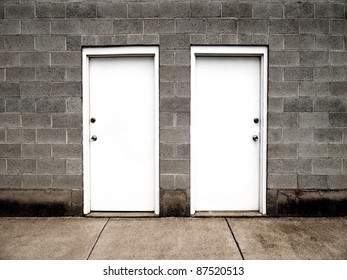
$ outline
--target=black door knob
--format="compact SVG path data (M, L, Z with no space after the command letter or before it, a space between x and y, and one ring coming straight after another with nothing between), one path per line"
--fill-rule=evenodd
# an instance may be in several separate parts
M257 123L255 124L259 123L259 118L254 118L254 123Z
M96 121L96 119L95 118L91 118L90 122L91 120L91 123L95 123Z
M255 135L251 138L253 138L253 141L257 141L258 140L258 136L256 135Z
M94 135L90 138L94 141L98 140L97 139L97 136L95 135Z

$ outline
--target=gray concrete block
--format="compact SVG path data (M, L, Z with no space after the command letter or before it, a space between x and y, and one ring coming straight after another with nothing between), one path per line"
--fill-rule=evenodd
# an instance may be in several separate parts
M52 145L52 156L56 158L81 158L82 156L82 145L80 144L56 144Z
M8 129L7 132L7 142L10 143L16 143L20 144L27 143L32 143L36 142L36 133L34 129Z
M175 83L173 82L165 82L161 81L160 84L160 95L163 96L174 96L175 92L175 88L174 90Z
M82 159L67 159L66 162L66 168L67 174L72 175L82 175L83 172Z
M284 35L284 43L285 49L303 50L304 49L314 49L315 47L315 37L312 35L307 34L303 34L301 35Z
M286 143L311 143L313 140L313 129L284 129L283 132L283 142Z
M160 111L163 112L189 112L190 110L190 102L189 98L181 97L164 97L160 99Z
M10 35L21 34L21 24L20 20L1 20L0 23L0 34L5 35Z
M82 143L82 130L80 129L68 129L67 131L68 139L68 143L71 144L78 144Z
M189 49L190 45L190 36L185 34L161 34L159 38L160 42L160 47L161 45L162 49Z
M190 4L191 8L191 17L196 18L200 18L217 17L221 17L222 4L214 2L210 3L196 3L196 2Z
M0 144L0 157L3 158L17 158L21 156L21 145L19 144Z
M276 82L283 81L284 79L284 68L282 67L269 67L269 74L268 72L269 77L269 81Z
M329 122L328 113L299 113L299 128L327 128L329 124Z
M174 145L172 144L160 144L160 159L170 159L174 158Z
M70 189L75 188L82 188L83 182L83 177L80 175L53 175L52 178L52 187L55 188L66 188Z
M333 144L329 143L328 146L328 153L329 157L334 158L340 158L342 157L347 158L347 144Z
M190 145L188 144L178 144L177 147L177 153L176 157L178 158L185 159L190 159Z
M26 189L40 189L47 188L51 187L51 182L52 180L50 175L23 175L22 178L22 187Z
M7 173L6 168L6 159L0 159L0 174L5 174Z
M26 53L21 53L20 56L20 65L23 66L31 67L32 66L49 66L50 64L50 55L49 53L35 52L30 52Z
M160 173L163 174L189 174L190 170L190 161L188 160L162 160L160 163Z
M126 18L127 16L127 4L125 3L105 3L99 2L101 3L97 3L97 17L102 18L114 18L112 19L119 18Z
M98 19L82 19L81 22L81 34L84 35L91 35L95 34L96 35L100 35L113 34L113 22L112 20Z
M54 114L52 117L52 127L55 128L81 128L82 126L82 115L80 114Z
M51 126L51 115L49 114L22 114L22 126L25 127L42 128Z
M343 173L346 174L347 174L347 159L344 159L343 162Z
M329 34L329 20L313 19L300 19L300 33L303 34L312 34L316 35L323 34Z
M342 3L316 3L315 8L316 6L315 12L315 16L318 18L329 18L329 19L333 18L337 18L344 19L345 17L345 5Z
M336 190L345 190L347 186L346 181L347 183L347 176L345 175L331 175L333 176L328 176L329 189Z
M173 81L186 82L190 81L190 67L184 66L162 66L160 70L160 76L162 81Z
M331 95L335 96L346 97L347 95L347 81L343 82L331 82L330 85L330 91Z
M37 129L37 142L40 143L66 143L66 134L67 134L65 129Z
M71 192L71 201L73 205L78 205L82 206L83 204L83 190L79 189L73 189Z
M314 107L316 112L347 112L347 104L346 100L342 97L338 97L328 96L326 97L319 97L315 99L315 102Z
M174 114L172 113L164 112L160 112L160 127L173 127L174 125Z
M258 34L268 34L268 28L269 28L268 24L269 24L267 20L255 19L241 19L239 20L238 21L238 34L247 34L251 35Z
M9 96L19 96L20 94L20 85L17 83L0 83L0 90L2 97Z
M113 26L114 34L143 34L143 20L139 19L119 19L121 20L116 20L113 22Z
M26 81L34 81L35 79L35 68L28 67L16 68L18 67L14 68L10 68L6 69L6 80L11 82Z
M341 159L321 158L317 159L313 159L312 162L313 170L313 174L324 175L337 175L342 174L342 163Z
M175 20L169 19L149 19L144 21L144 33L147 34L170 33L174 33L175 29Z
M27 158L47 158L51 157L51 145L47 144L22 144L22 157Z
M341 142L342 140L342 130L338 129L326 128L324 129L314 129L314 141L319 143L337 142Z
M81 96L81 83L77 82L54 83L36 82L26 82L21 84L21 94L24 96L31 96L42 97L46 96L59 97L65 96L66 97Z
M66 17L69 18L95 18L96 16L96 4L84 3L67 3L66 6Z
M327 157L328 155L328 145L326 144L301 144L300 142L299 147L299 157L308 158L323 157Z
M49 98L41 98L36 101L36 111L39 113L62 113L66 111L66 100L61 98L60 99L56 98L53 99Z
M15 52L15 53L6 52L8 53L0 53L0 66L3 67L10 67L19 66L19 53Z
M206 35L204 34L192 34L190 37L190 41L192 45L201 45L206 44ZM233 35L236 36L238 35Z
M66 105L67 107L66 112L69 113L82 113L82 99L79 97L75 97L71 98L68 98L66 101Z
M285 17L288 18L313 18L314 16L314 4L312 3L308 3L302 2L304 3L289 3L285 5Z
M269 46L271 50L283 50L284 46L284 35L269 35Z
M0 113L4 113L6 111L5 106L5 99L0 99Z
M34 37L29 35L12 35L10 36L6 36L5 39L5 49L11 51L27 51L34 50Z
M0 175L0 188L4 189L7 188L21 188L21 175Z
M332 127L347 127L347 113L329 113L329 125Z
M295 51L270 51L269 60L269 65L272 66L298 66L299 64L299 52Z
M178 96L186 97L190 97L190 83L188 82L175 82L174 91L175 91L175 95Z
M207 34L206 37L206 44L213 45L218 45L216 44L220 45L222 42L222 38L220 34Z
M327 176L323 175L299 175L298 178L298 188L301 189L313 190L328 189L328 180Z
M169 2L163 1L159 3L159 17L162 18L186 18L190 17L191 13L191 9L190 4L189 2Z
M299 96L326 96L330 94L329 83L323 82L319 82L315 81L313 82L307 81L303 81L299 83ZM313 68L313 72L315 69L316 68Z
M226 45L230 44L232 45L237 44L238 40L238 36L236 35L227 35L223 34L222 37L222 44L226 44Z
M175 189L190 189L190 176L189 174L187 175L175 175Z
M66 49L69 51L77 51L81 50L81 36L66 36Z
M347 61L347 52L331 52L330 55L330 61L332 65L346 65Z
M63 3L37 3L36 6L36 16L39 18L65 18L65 4Z
M222 17L244 18L251 18L252 16L252 5L251 3L247 3L223 2L222 5Z
M35 7L34 3L32 3L28 2L30 3L12 4L6 4L5 7L5 12L6 18L11 18L15 19L24 18L34 18L35 16Z
M285 97L284 100L284 112L312 112L313 110L313 99L310 97Z
M54 66L80 66L81 64L81 56L80 52L55 52L51 54L51 65Z
M297 174L292 174L288 175L283 174L279 175L268 175L268 188L271 189L295 189L298 187L297 184Z
M155 34L151 34L153 35L143 35L143 44L148 45L159 45L159 35Z
M207 33L220 34L218 33L232 34L236 34L237 32L237 24L238 26L237 20L233 19L208 19L207 22ZM244 23L243 25L245 29L247 24L248 23Z
M65 50L66 48L66 40L64 36L39 36L35 38L35 49L39 51L58 51Z
M269 113L268 114L268 127L273 128L294 128L298 127L298 113L287 113L289 112L281 113L275 113L271 112Z
M55 67L37 67L36 70L36 79L37 81L56 82L63 82L65 79L65 68Z
M299 20L297 19L273 19L269 21L269 33L272 34L298 34L299 32Z
M277 143L281 143L283 138L283 130L281 129L268 129L267 135L268 139L267 139L269 144Z
M284 80L287 81L312 81L313 79L313 68L311 67L288 67L284 68Z
M41 35L50 34L50 21L48 20L23 20L21 24L21 25L22 34L37 34Z
M311 174L312 172L312 160L310 159L269 159L268 162L268 171L269 175L272 174Z
M268 112L283 112L283 98L269 98L268 101Z
M190 130L187 128L164 128L160 129L160 143L178 143L182 144L184 143L188 144L190 140Z
M331 34L336 35L344 35L346 34L347 24L346 20L331 20L330 23L331 23L330 30Z
M344 37L342 36L316 36L315 43L315 49L318 50L343 50L344 48Z
M268 144L268 158L282 158L280 159L287 158L297 158L298 156L298 145L296 144Z
M127 44L130 45L142 45L143 43L143 35L134 34L131 34L127 35Z
M54 34L60 34L64 35L73 34L80 34L81 32L81 21L78 19L61 19L57 20L52 20L51 25L51 33Z
M176 19L176 32L179 33L206 33L206 28L207 28L205 19Z
M300 52L300 65L305 66L316 66L329 65L329 54L328 52L312 51L306 51L304 52Z
M159 60L160 65L174 65L175 63L175 53L177 52L169 50L171 51L161 51L159 56L160 58L160 62Z
M189 127L190 125L190 113L177 113L176 118L176 126L179 127Z
M4 143L5 141L5 129L0 129L0 143Z
M14 113L8 113L6 114L0 114L0 127L19 127L20 125L20 114Z
M7 159L7 170L10 175L12 173L17 174L25 174L36 173L36 160L34 159Z
M152 3L148 2L146 3L128 3L128 17L131 18L155 18L159 16L159 7L158 3Z
M273 18L283 18L283 4L281 3L254 3L253 6L253 17L258 18L262 18L266 19Z
M66 71L66 80L69 81L79 81L79 83L82 79L82 72L81 68L67 68Z
M67 171L66 164L66 160L64 159L38 159L37 162L37 174L47 174L51 175L56 174L66 174L66 169Z

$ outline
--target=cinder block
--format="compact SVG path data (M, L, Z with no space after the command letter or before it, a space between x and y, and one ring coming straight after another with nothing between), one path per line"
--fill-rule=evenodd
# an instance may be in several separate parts
M190 41L192 45L201 45L206 44L206 35L204 34L192 34L190 37ZM237 39L237 35L233 35L236 36Z
M4 143L5 141L5 129L0 129L0 143ZM2 167L1 163L2 164L0 160L0 164Z
M313 68L311 67L288 67L284 68L284 80L287 81L312 81L313 79Z
M81 128L82 126L82 118L81 114L54 114L52 117L52 127L55 128Z
M190 166L190 161L188 160L164 160L160 161L160 170L161 174L189 174Z
M329 34L329 20L313 19L300 19L300 33L303 34L312 34L316 35L323 34Z
M7 159L7 170L9 174L13 173L18 174L32 173L36 173L36 160L32 159Z
M6 69L6 80L11 82L24 81L34 81L35 79L35 68L26 67L28 68L21 67L23 68L10 68Z
M327 128L329 124L328 114L326 113L300 113L299 116L299 128Z
M39 18L65 18L65 4L63 3L37 3L36 6L36 16Z
M347 25L347 21L345 20L331 20L330 22L331 24L330 29L331 27L330 33L334 35L345 35L346 33Z
M178 143L182 144L184 143L188 144L190 139L190 132L189 128L163 128L161 129L160 130L160 142L163 143Z
M309 143L313 141L313 129L284 129L283 132L283 142L288 143Z
M206 33L206 20L202 19L177 19L176 22L176 32L179 33Z
M174 156L174 145L172 144L160 144L160 159L172 159Z
M329 96L325 97L320 97L316 98L314 106L316 112L347 112L347 103L345 99L341 97L336 97Z
M207 34L206 37L206 44L214 45L219 44L219 46L222 42L222 38L220 34Z
M80 129L68 129L67 131L68 139L68 143L71 144L78 144L82 143L82 130Z
M283 112L283 98L269 98L268 101L268 112Z
M325 81L329 82L334 81L343 81L345 76L345 72L344 67L340 66L341 67L315 67L314 70L314 75L313 77L315 81Z
M188 175L175 175L175 189L190 189L190 176Z
M128 6L128 17L131 18L155 18L159 16L159 5L156 3L152 3L149 2L145 3L129 3Z
M82 206L83 204L83 190L81 189L73 189L71 192L71 200L73 205L78 205ZM80 210L81 212L82 214L82 209Z
M347 159L344 159L343 162L343 173L346 174L347 174Z
M221 17L221 11L222 7L220 3L213 2L211 3L191 3L191 17L196 18L200 18L217 17Z
M22 144L22 157L27 158L44 158L51 157L51 145L47 144Z
M185 34L161 34L159 38L162 49L188 49L190 46L190 36Z
M4 113L6 111L5 106L5 99L0 99L0 113Z
M155 34L151 35L143 35L143 44L148 45L159 45L159 35Z
M315 37L312 35L308 35L302 34L304 35L284 35L284 41L285 49L294 49L298 50L309 49L314 49L315 45Z
M301 189L305 189L309 190L311 189L313 190L328 189L328 180L327 176L323 175L299 175L298 178L298 188Z
M48 53L34 52L31 52L27 53L21 53L20 56L20 65L23 66L31 67L32 66L49 66L50 64L50 54Z
M314 16L314 4L312 3L308 3L302 2L304 3L289 3L285 5L285 17L288 18L313 18Z
M5 7L5 12L6 18L12 18L16 19L23 18L34 18L35 16L35 7L34 3L32 3L28 2L30 3L12 4L6 4Z
M345 5L342 3L316 3L315 5L316 9L315 12L315 16L318 18L327 18L331 19L334 18L338 18L342 19L345 18Z
M160 99L160 111L163 112L189 112L190 110L190 100L189 98L181 97L164 97Z
M52 156L58 158L81 158L82 156L82 145L80 144L54 144L56 145L52 145Z
M284 35L269 35L269 46L271 50L283 50L284 46Z
M179 126L184 127L189 127L190 125L190 113L177 113L176 126L181 127Z
M166 82L160 81L160 95L163 96L174 96L175 93L173 92L175 91L174 87L175 83L173 82Z
M330 61L332 65L346 65L347 61L347 52L331 52L330 55Z
M37 81L56 82L61 82L65 80L65 68L51 67L39 67L37 68L36 69L36 79Z
M29 35L12 35L10 36L6 36L5 39L5 49L11 51L27 51L34 50L34 37Z
M23 20L21 25L22 33L23 34L37 34L41 35L50 34L50 21L48 20Z
M242 45L251 45L253 41L253 36L251 35L242 35L242 34L238 36L238 43Z
M207 33L220 34L220 33L231 34L236 34L237 32L237 20L233 19L208 19L207 22ZM247 23L244 23L243 25L245 29Z
M186 82L190 81L190 67L184 66L162 66L160 70L160 76L162 81L175 81Z
M17 158L21 156L21 145L19 144L0 144L0 157L3 158Z
M303 81L299 83L299 96L326 96L330 94L329 83L323 82L311 82ZM313 67L313 71L315 70Z
M296 174L292 174L288 175L280 174L282 175L268 175L268 188L271 189L295 189L298 187L297 176Z
M315 46L316 50L343 50L344 46L344 37L342 36L316 36L315 42Z
M40 143L66 143L66 130L64 129L37 129L37 142Z
M10 143L16 143L20 144L27 143L32 143L36 142L36 133L34 129L8 129L7 132L7 142Z
M306 51L304 52L300 52L300 65L305 66L316 66L329 65L329 54L328 52L312 51Z
M269 81L276 82L283 81L284 79L284 68L282 67L269 67Z
M130 45L139 45L143 44L143 35L134 34L131 34L127 35L127 44Z
M328 145L326 144L301 144L300 142L299 147L299 157L308 158L323 157L327 157L328 155Z
M310 159L269 159L268 162L268 171L269 175L272 174L311 174L312 172L312 160Z
M164 112L160 112L160 127L173 127L174 125L174 121L173 123L174 118L174 114L172 113Z
M60 34L64 35L73 34L80 34L81 32L81 21L78 19L61 19L57 20L52 20L51 25L51 33L54 34Z
M111 20L97 19L82 19L81 22L81 29L82 35L91 35L95 34L96 35L100 35L113 34L113 21Z
M34 82L27 82L21 84L21 94L27 96L34 96L38 97L49 96L59 97L66 96L80 96L81 92L81 84L77 82L56 83Z
M270 51L269 64L271 66L298 66L299 64L299 52L295 51Z
M80 66L81 64L81 57L80 52L55 52L51 54L51 65L54 66Z
M66 48L66 41L64 36L39 36L35 38L35 49L39 51L56 51L65 50Z
M189 199L187 194L187 190L181 190L177 189L173 190L165 189L161 191L161 195L160 200L161 201L160 210L161 215L165 217L167 216L172 217L176 217L174 216L180 217L189 216Z
M268 158L282 158L280 159L287 158L297 158L298 156L298 145L296 144L268 144Z
M81 49L81 36L66 36L66 49L69 51L80 51Z
M266 193L266 203L267 215L277 215L277 203L278 189L268 189Z
M190 83L188 82L175 82L174 90L175 92L175 96L190 97Z
M343 128L347 127L347 113L329 113L329 125L332 127L343 127Z
M0 114L0 127L19 127L20 125L20 114L14 113L7 113L5 114Z
M167 19L149 19L144 21L144 33L147 34L170 33L174 33L175 29L175 20Z
M287 113L289 112L281 113L275 113L271 112L269 113L268 114L268 127L275 128L294 128L298 127L298 113Z
M160 54L160 65L174 65L175 63L175 52L173 51L161 51Z
M268 139L267 139L269 144L280 143L282 142L283 136L283 130L281 129L268 129L268 131L267 135Z
M24 127L43 128L50 127L51 125L51 115L49 114L22 114L22 126Z
M80 175L53 175L52 178L52 187L55 188L66 188L70 189L75 188L82 188L83 182L83 177Z
M50 188L51 186L51 182L52 180L50 175L23 175L22 178L22 187L26 189L37 189Z
M313 159L312 161L313 169L313 174L324 175L337 175L342 174L342 163L341 159L321 158L317 159Z
M177 158L186 159L184 158L189 159L190 157L190 145L188 144L178 144L177 147Z
M238 20L238 34L247 34L251 35L258 34L268 34L268 22L267 20L247 19L242 19Z
M190 17L191 13L191 9L190 4L189 2L169 2L163 1L159 3L159 17L162 18L186 18Z
M0 66L3 67L12 67L19 66L19 53L15 52L15 53L8 52L6 53L0 53Z
M345 175L335 175L337 176L331 175L333 176L328 176L329 188L329 189L336 190L345 190L346 188L347 176Z
M21 24L20 20L1 20L0 23L0 34L5 35L10 35L21 34Z
M125 3L97 3L97 16L100 18L114 18L112 19L119 18L126 18L127 16L127 4Z
M82 99L78 97L74 98L69 98L66 100L67 110L66 112L69 113L82 113Z
M38 159L37 162L37 173L40 174L50 174L48 175L57 174L66 174L67 167L66 166L66 160L64 159Z
M347 81L343 82L331 82L330 85L330 91L331 95L336 96L346 97L347 95Z
M253 17L258 18L262 18L266 19L273 18L283 18L283 4L281 3L254 3L253 6Z
M329 157L334 158L338 158L343 157L347 158L347 144L329 144L328 147L328 153Z
M163 189L174 189L175 185L175 176L173 175L160 175L160 188Z
M223 2L222 5L222 17L244 18L251 18L252 16L252 5L251 3L247 3Z
M121 20L116 20L113 22L113 26L114 34L143 34L143 20L139 19L119 19Z
M314 141L320 143L342 142L342 130L338 129L326 128L324 129L314 129Z
M285 98L284 99L284 112L312 112L313 110L313 99L310 97L287 97Z
M6 159L0 159L0 174L5 174L7 173L6 168Z
M222 44L233 44L231 45L237 44L238 40L238 36L236 35L227 35L223 34L222 37Z
M298 34L299 32L299 20L297 19L273 19L269 21L269 33L272 34Z
M69 81L78 81L80 82L82 78L82 73L81 68L67 68L66 71L66 80Z
M2 189L9 188L21 188L21 175L0 175L0 188L4 188Z
M96 4L84 3L67 3L66 6L66 17L69 18L95 18L96 16Z

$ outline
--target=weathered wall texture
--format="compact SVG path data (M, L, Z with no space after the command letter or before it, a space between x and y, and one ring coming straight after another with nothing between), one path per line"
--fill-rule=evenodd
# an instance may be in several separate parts
M149 1L91 0L80 2L66 0L10 1L2 0L0 6L0 215L55 215L82 214L83 181L82 174L81 46L160 45L160 159L161 215L189 215L190 175L190 46L197 44L210 45L269 45L268 180L268 214L283 215L336 215L347 212L347 25L345 0L325 1L263 0L259 1Z

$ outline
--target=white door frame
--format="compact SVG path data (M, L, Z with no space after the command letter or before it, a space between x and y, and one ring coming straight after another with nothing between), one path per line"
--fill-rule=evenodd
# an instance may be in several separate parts
M155 185L155 214L159 215L159 48L154 46L128 46L124 47L91 47L83 48L82 53L82 74L83 96L83 171L84 205L83 207L85 215L91 212L91 187L90 176L91 172L90 167L90 133L89 129L90 123L90 109L89 68L89 62L90 58L101 57L125 57L130 56L134 57L139 56L148 56L154 58L154 74L155 116L154 114L155 122L154 126L155 128Z
M259 188L259 213L266 215L266 170L267 140L267 88L268 66L268 48L261 46L191 46L191 100L195 99L196 93L195 77L196 65L196 58L200 56L206 57L211 56L233 56L242 57L253 56L260 57L261 65L260 74L261 72L260 99L260 153ZM195 200L196 194L196 185L194 176L195 164L194 160L196 153L192 144L191 146L191 215L195 214L196 208ZM196 109L193 102L191 102L191 143L193 143L197 134L194 129L195 117Z

